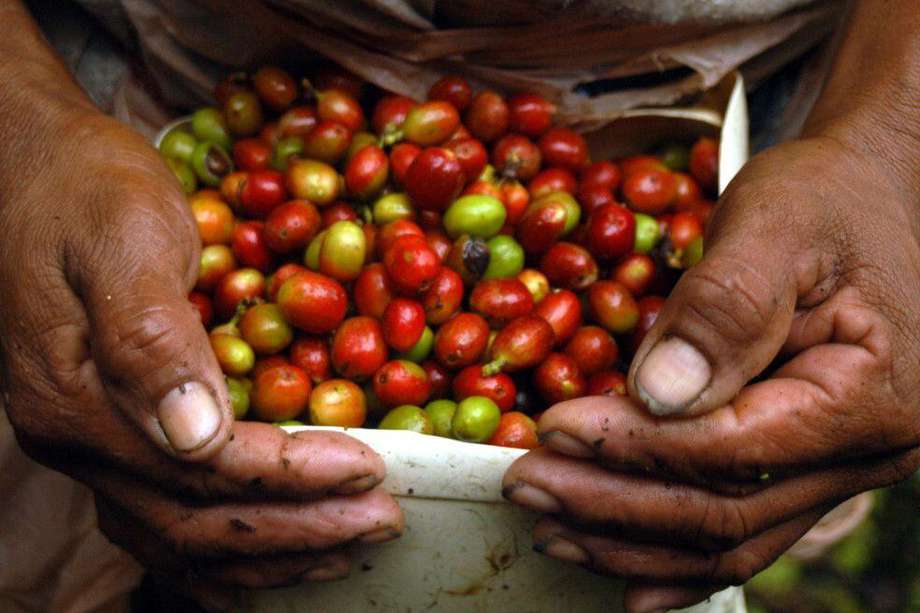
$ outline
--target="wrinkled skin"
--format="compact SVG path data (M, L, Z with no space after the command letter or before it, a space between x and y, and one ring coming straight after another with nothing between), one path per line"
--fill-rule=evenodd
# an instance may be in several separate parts
M288 434L269 424L233 423L225 384L204 330L186 297L194 283L199 253L197 231L185 198L157 152L139 135L81 102L65 109L50 103L34 114L25 130L4 132L6 147L0 149L0 229L5 237L0 266L4 287L0 326L3 401L21 446L34 458L83 482L95 491L101 529L156 574L215 610L228 605L234 589L340 578L348 573L348 559L341 546L353 541L372 543L396 538L403 528L401 512L391 496L374 487L384 479L384 464L372 450L350 437L329 433ZM167 434L157 410L161 399L177 387L197 394L217 407L202 429L181 420Z

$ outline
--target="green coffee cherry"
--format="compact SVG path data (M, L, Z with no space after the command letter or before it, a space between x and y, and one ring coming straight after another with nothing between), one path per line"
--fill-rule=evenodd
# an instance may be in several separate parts
M324 274L340 281L353 280L358 276L365 262L366 250L366 237L361 227L353 221L343 220L331 225L327 230L319 252L319 270Z
M432 434L433 432L431 420L426 412L418 406L410 405L401 405L388 412L379 425L379 429L400 430L406 430L426 434Z
M219 185L222 178L233 170L233 163L226 150L218 144L213 142L201 142L195 148L191 157L191 166L199 180L207 185L215 187Z
M405 352L396 354L396 359L402 359L419 364L427 358L433 348L434 340L434 334L430 327L426 326L420 338L412 348Z
M415 211L407 194L400 192L396 192L382 196L375 201L373 205L372 211L374 223L380 226L402 219L410 219L414 217Z
M166 160L167 165L172 171L176 178L179 182L182 189L185 194L189 195L195 192L197 188L197 177L191 167L186 163L178 159L170 158Z
M704 252L704 241L702 236L697 236L686 248L683 254L681 263L683 268L687 269L693 267L702 259Z
M660 152L659 157L664 165L673 171L687 171L689 163L689 147L680 143L669 143Z
M635 219L636 225L635 236L634 251L641 253L648 253L656 246L660 239L660 225L656 219L648 215L641 213L635 213Z
M165 157L180 160L186 163L190 163L192 154L196 147L198 142L192 134L178 127L171 130L165 135L160 143L159 150Z
M318 271L320 266L320 254L323 243L327 234L327 230L324 230L312 239L305 252L304 261L305 265L310 269L314 271Z
M232 410L235 419L242 419L248 412L250 405L249 386L241 379L230 377L226 377L227 386L231 403Z
M274 168L279 171L283 171L287 170L290 158L302 154L304 146L302 138L298 136L291 136L280 139L273 149L271 163Z
M499 408L491 399L481 396L471 396L460 402L452 420L451 429L453 437L461 441L481 443L488 441L492 436L498 427L501 416Z
M426 405L425 410L428 414L431 421L434 435L449 438L452 436L452 421L458 405L454 401L447 399L441 399L430 402Z
M525 255L522 246L512 237L504 235L499 235L490 239L487 243L490 255L489 263L482 278L486 279L505 278L516 276L524 268Z
M496 235L504 225L506 218L506 212L503 204L497 199L491 196L479 194L471 194L458 199L448 208L443 218L443 224L449 236L455 238L467 234L474 237L489 238Z
M228 150L232 144L232 139L224 117L219 109L211 107L206 107L198 110L192 115L192 134L200 141L208 141L216 143Z

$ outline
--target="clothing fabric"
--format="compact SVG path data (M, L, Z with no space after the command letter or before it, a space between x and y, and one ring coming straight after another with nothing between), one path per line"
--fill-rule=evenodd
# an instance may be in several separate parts
M311 0L79 0L128 46L139 52L161 102L173 108L188 108L208 101L215 81L230 71L270 62L299 66L326 57L383 89L422 99L433 81L446 73L462 74L477 88L538 91L556 103L561 121L584 130L596 129L633 107L684 104L738 69L750 70L753 81L766 77L825 38L839 22L845 0L711 0L707 1L639 0L538 0L534 2L519 0L366 0L346 2Z
M515 0L492 3L489 11L469 11L469 0L412 0L406 1L372 0L368 2L328 2L338 10L352 11L356 14L375 14L382 19L393 19L422 29L449 26L485 26L512 20L517 23L538 20L549 14L570 10L575 3L570 0ZM617 16L638 21L676 24L690 21L716 23L738 22L769 19L791 9L807 4L813 0L589 0L578 4L578 11L593 17ZM128 18L122 10L122 0L78 0L87 10L117 26L125 35ZM275 0L275 4L308 7L316 4L310 0Z
M120 613L127 611L129 593L140 581L142 570L129 555L114 546L98 531L92 493L88 489L65 476L38 464L26 457L17 444L5 412L0 409L0 499L4 500L0 508L0 611L7 613Z

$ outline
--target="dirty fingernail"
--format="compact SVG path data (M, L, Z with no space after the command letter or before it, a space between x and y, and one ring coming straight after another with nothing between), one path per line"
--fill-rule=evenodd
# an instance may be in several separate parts
M558 499L543 490L524 482L520 481L506 487L502 492L504 497L515 503L542 513L553 514L562 512L562 506Z
M665 613L673 608L684 606L682 602L673 602L673 598L669 598L665 596L658 595L653 593L644 599L634 604L633 610L637 613Z
M683 412L700 395L710 382L712 371L707 359L694 347L680 338L672 337L658 342L646 356L636 376L636 386L641 399L654 415L669 415Z
M163 397L158 406L157 415L161 427L171 447L178 452L189 452L201 448L213 438L221 427L222 415L217 403L206 386L197 382L188 382L178 386Z
M595 455L594 451L587 445L569 434L559 431L554 431L541 435L540 439L542 443L551 449L560 453L571 456L581 458L593 458Z
M561 560L578 564L585 564L591 560L588 553L580 546L564 538L556 536L551 538L544 546L544 553L550 556Z
M332 581L341 579L345 577L349 574L348 569L340 566L331 566L327 567L321 567L312 569L304 574L303 578L309 581Z
M393 527L388 527L369 532L359 537L358 541L365 544L376 544L386 542L401 537L401 532Z
M344 482L337 487L335 491L338 494L347 495L354 494L366 491L377 485L380 482L376 475L367 475L355 478Z

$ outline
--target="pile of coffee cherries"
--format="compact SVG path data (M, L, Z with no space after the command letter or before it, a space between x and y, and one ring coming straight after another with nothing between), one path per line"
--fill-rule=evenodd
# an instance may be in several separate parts
M200 109L161 140L160 151L186 191L203 246L197 287L191 295L227 380L236 417L288 424L405 429L467 441L526 448L537 446L534 417L554 403L587 395L624 394L628 360L653 322L681 270L693 265L702 256L702 235L716 189L717 141L665 144L653 154L592 162L583 136L554 124L555 105L535 93L519 93L506 97L489 90L474 94L465 79L447 76L431 86L426 102L375 90L343 71L326 68L299 82L281 68L268 66L250 74L233 74L215 88L217 106Z

